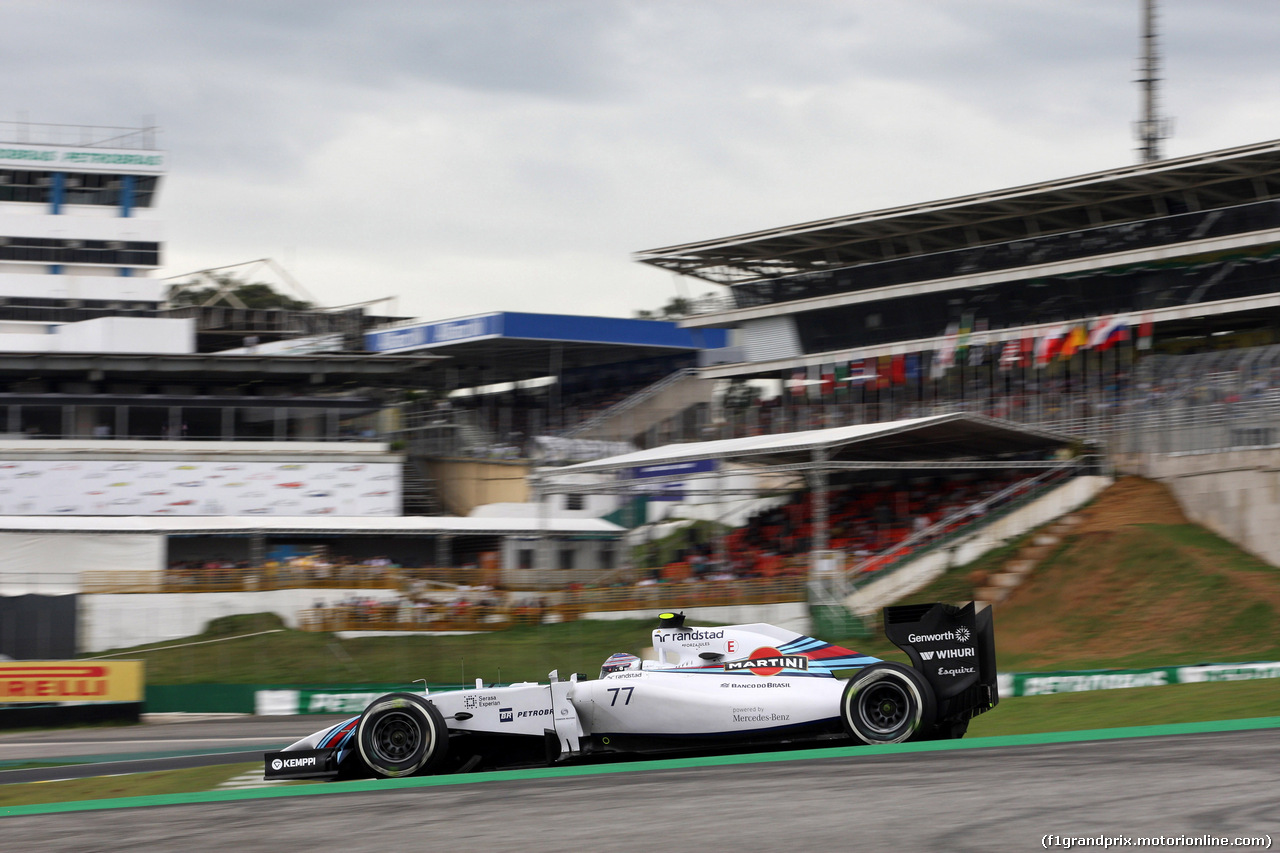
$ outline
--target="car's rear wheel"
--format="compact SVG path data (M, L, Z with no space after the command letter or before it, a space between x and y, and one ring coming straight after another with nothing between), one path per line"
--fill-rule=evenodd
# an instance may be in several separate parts
M932 689L922 676L914 670L896 663L882 662L866 667L849 681L842 695L840 715L849 736L868 744L889 744L903 742L920 733L932 731L935 722L936 702Z
M448 753L448 730L443 717L437 708L422 697L406 693L393 693L378 698L367 707L359 723L356 739L361 758L376 775L391 778L428 773L440 765Z

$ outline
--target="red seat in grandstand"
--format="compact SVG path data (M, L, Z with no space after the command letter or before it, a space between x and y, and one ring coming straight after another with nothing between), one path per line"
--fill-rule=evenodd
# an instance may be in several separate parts
M686 579L690 576L690 565L686 562L674 562L663 566L662 573L662 581L673 582L682 581Z

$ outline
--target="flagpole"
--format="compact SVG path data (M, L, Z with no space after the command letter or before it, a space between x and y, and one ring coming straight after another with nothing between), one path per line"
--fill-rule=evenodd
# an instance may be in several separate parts
M984 355L983 355L985 370L986 392L986 415L995 416L994 408L996 373L992 363L990 342L984 339Z

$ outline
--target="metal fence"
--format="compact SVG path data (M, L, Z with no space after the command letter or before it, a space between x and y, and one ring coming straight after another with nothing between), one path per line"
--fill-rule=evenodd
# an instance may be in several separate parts
M989 367L911 388L897 387L856 394L787 395L741 407L698 406L656 413L650 408L629 424L627 411L618 411L611 432L633 438L639 446L781 433L887 421L957 412L971 412L1056 432L1099 444L1105 451L1173 453L1275 445L1280 436L1273 424L1280 409L1280 344L1182 355L1153 354L1135 350L1089 354L1071 367L1059 361L1044 368L1023 368L1004 374ZM459 426L440 426L441 431L467 432L466 453L525 457L525 449L500 435L487 435L476 423L479 413L455 414ZM514 412L489 411L483 415L490 423L511 424L518 418ZM536 418L527 425L534 431L552 425L546 418ZM579 413L563 412L556 422L563 424Z
M730 580L693 580L596 589L568 589L537 598L517 597L501 603L487 594L488 603L424 600L369 601L301 611L299 622L303 631L494 631L524 624L575 621L590 612L654 611L670 606L672 601L679 601L681 607L703 607L801 602L806 600L806 578L802 576Z
M266 566L250 567L173 568L166 570L127 571L96 570L79 573L78 590L87 594L251 592L293 589L376 589L409 590L419 586L444 586L475 585L492 580L479 568L460 568L355 566L318 569Z
M24 121L0 121L0 139L7 143L22 144L32 144L150 150L156 149L157 127L152 126L137 128L102 126L54 124Z

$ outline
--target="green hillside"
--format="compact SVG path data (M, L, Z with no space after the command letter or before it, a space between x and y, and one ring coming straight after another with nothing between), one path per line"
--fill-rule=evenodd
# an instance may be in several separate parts
M1205 529L1186 521L1163 485L1126 476L1079 513L1081 521L1034 570L1028 580L994 610L999 668L1009 671L1102 668L1203 662L1280 659L1280 571ZM968 566L957 568L910 599L956 601L972 597L975 580L1013 558L1018 542Z

